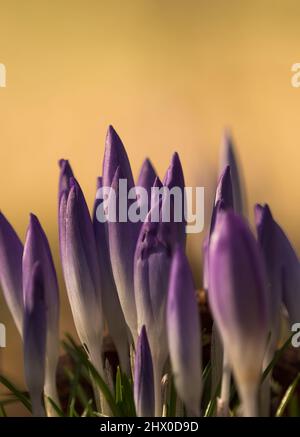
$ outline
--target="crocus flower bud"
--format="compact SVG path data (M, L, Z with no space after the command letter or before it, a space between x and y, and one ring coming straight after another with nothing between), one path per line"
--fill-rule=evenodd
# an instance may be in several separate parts
M59 196L58 194L59 202L63 192L69 192L69 191L71 187L71 179L74 178L73 172L68 160L62 159L59 162L60 171L59 184Z
M171 217L174 221L174 226L175 232L177 236L177 242L185 247L186 241L186 233L185 229L186 225L185 210L185 202L184 198L185 188L185 184L182 166L179 157L178 153L175 152L172 157L171 163L166 173L163 181L163 185L167 187L172 193L173 190L177 198L181 192L181 202L175 201L172 195L171 198L172 198L171 207ZM178 222L174 220L174 215L176 207L180 209L181 218ZM162 211L164 207L164 201L162 204Z
M44 416L44 410L42 406L42 397L45 375L46 334L47 326L47 314L45 292L45 280L40 263L36 261L31 270L24 299L24 316L23 339L24 356L25 378L32 404L32 411L34 416Z
M47 306L47 331L46 366L45 395L49 397L58 404L58 398L56 386L56 371L59 353L59 295L57 279L54 265L48 241L45 233L39 221L35 215L31 214L30 221L26 236L23 255L23 292L25 297L31 284L31 276L33 267L36 262L39 262L41 271L43 277L45 298ZM48 415L50 413L48 408Z
M60 219L62 231L60 237L60 243L62 262L66 286L76 329L81 342L87 347L91 360L99 372L103 372L101 353L102 335L103 325L100 275L97 250L94 232L92 223L84 196L78 183L74 178L71 178L70 185L71 187L69 193L63 193L60 204Z
M148 210L150 209L151 191L151 189L154 185L157 176L155 171L150 160L148 158L144 160L137 182L137 186L146 189L148 195L148 199L149 203L148 206Z
M269 318L268 307L269 303L263 259L257 243L248 226L241 217L229 210L218 213L218 218L209 244L209 291L208 295L212 313L223 342L224 348L229 358L237 384L245 415L257 415L257 392L260 379L269 330Z
M134 191L134 183L129 161L124 147L119 137L113 128L110 126L107 134L103 164L103 187L109 187L113 188L116 198L117 213L116 220L108 220L107 224L109 249L112 269L118 293L121 306L127 323L130 329L134 341L135 343L137 337L136 312L133 287L133 271L134 253L140 225L139 223L132 223L126 216L126 220L120 219L119 214L120 210L117 206L126 202L129 207L135 199L127 202L128 193ZM119 183L121 179L127 183L126 193L121 193L119 189Z
M168 341L171 363L174 376L174 380L178 395L183 401L187 409L188 414L194 416L199 416L202 387L201 343L200 330L199 312L197 304L195 289L189 263L182 249L178 247L173 256L169 284L167 307L167 325Z
M282 300L288 311L290 318L292 324L300 321L300 266L298 257L295 251L283 230L274 219L268 206L255 205L255 214L258 237L264 256L267 269L270 291L270 296L272 332L275 342L279 334L280 312L280 307Z
M137 310L138 324L138 332L145 325L149 341L153 362L155 386L155 392L156 416L161 415L161 385L162 371L168 355L166 325L165 321L168 284L172 252L170 240L172 233L167 230L173 223L158 223L147 221L142 226L135 253L134 283L135 297Z
M93 223L99 261L99 265L101 277L103 308L104 316L107 322L109 332L112 338L117 350L122 370L129 375L130 371L129 348L127 330L127 326L121 307L114 279L110 262L105 223L100 222L97 218L96 214L97 208L100 204L101 200L96 198L94 206ZM97 190L101 189L102 185L102 179L100 176L97 180Z
M152 359L145 326L143 326L138 339L135 358L134 375L134 397L137 416L142 417L154 417L154 385L153 370Z
M208 251L210 236L213 232L218 212L227 209L234 209L233 195L231 178L230 167L226 166L220 176L216 191L210 226L209 235L204 239L203 246L203 286L205 290L208 290Z
M22 281L22 262L23 246L19 238L13 228L2 213L0 211L0 284L3 291L6 302L19 332L22 336L23 324L23 304Z
M245 192L242 181L241 175L239 171L238 161L236 155L232 138L230 131L226 130L223 137L221 149L220 172L221 174L225 167L229 165L231 174L232 185L233 193L234 209L237 213L246 215L246 211Z

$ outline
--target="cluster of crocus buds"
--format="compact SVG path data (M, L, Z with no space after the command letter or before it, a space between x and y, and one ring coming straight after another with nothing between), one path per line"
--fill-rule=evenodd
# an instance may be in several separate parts
M186 251L184 176L179 156L175 152L162 183L148 158L144 162L136 185L123 142L113 128L109 127L106 139L102 173L97 179L97 194L91 215L82 190L67 160L59 160L60 171L58 201L59 244L62 269L77 334L90 360L102 378L107 378L102 348L105 326L116 348L121 370L133 379L135 408L138 416L160 416L163 412L163 378L168 373L187 416L199 416L203 414L201 402L203 387L201 322L196 289ZM270 363L277 346L282 309L287 310L291 323L300 322L300 275L299 260L285 233L274 219L268 205L255 207L256 237L247 222L246 205L239 167L230 135L225 133L219 181L217 185L209 231L204 243L203 260L203 283L214 323L212 342L218 345L224 363L219 382L222 391L216 393L225 413L229 415L229 394L233 375L241 404L240 411L244 416L261 415L258 399L263 369ZM55 415L47 398L59 404L55 379L59 348L59 292L55 269L47 237L37 217L31 214L24 246L7 219L0 212L0 282L8 306L23 340L25 377L31 400L34 415ZM110 199L97 195L112 188L119 209L125 195L128 208L138 205L138 210L146 210L145 220L135 222L119 218L102 222L98 216L98 209L110 204ZM164 198L157 199L146 206L139 195L141 187L150 195L153 187L178 191L182 194L180 206L181 220L175 219L175 203L170 201L170 221L164 220ZM98 408L105 410L100 394ZM124 193L119 186L123 180L126 188ZM134 350L134 360L130 359L130 350ZM150 220L156 211L159 219Z

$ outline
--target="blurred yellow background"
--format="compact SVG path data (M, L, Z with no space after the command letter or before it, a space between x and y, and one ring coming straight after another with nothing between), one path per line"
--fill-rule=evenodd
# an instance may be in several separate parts
M7 68L7 87L0 90L0 208L24 240L30 210L37 214L48 235L61 282L62 278L58 257L57 210L58 158L69 158L91 207L95 190L95 179L101 172L105 135L108 124L113 124L127 148L135 177L145 156L150 157L160 176L164 174L173 151L179 152L185 172L186 184L204 186L206 190L206 217L209 217L218 164L220 139L224 126L232 127L245 177L251 217L253 204L258 201L270 203L275 216L284 227L299 250L300 244L300 186L300 90L291 86L291 65L300 61L300 1L257 0L253 1L211 0L62 0L0 0L0 60ZM1 296L0 305L0 321L7 326L7 348L0 350L1 369L17 382L23 383L22 347L16 330ZM200 264L202 235L190 237L189 246L197 284L201 285L201 269ZM61 331L74 330L65 293L62 287L62 306Z

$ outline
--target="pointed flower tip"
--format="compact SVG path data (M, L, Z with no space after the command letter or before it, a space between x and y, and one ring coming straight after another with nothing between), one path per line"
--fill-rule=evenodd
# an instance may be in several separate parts
M103 180L102 176L99 176L98 178L97 176L96 185L97 190L101 188L102 188L103 184Z
M74 178L73 172L68 160L62 159L60 160L59 161L60 172L59 183L59 202L60 200L62 195L64 191L68 192L70 188L70 180L73 176Z
M134 374L134 397L137 415L140 417L152 417L154 414L154 385L153 366L151 353L147 335L145 326L143 325L140 332L137 343L135 363Z
M111 186L111 185L117 166L121 166L121 171L122 177L127 179L129 189L134 186L134 182L130 165L126 150L120 138L114 129L110 126L107 133L105 144L105 148L103 164L103 182L104 186Z
M107 131L106 140L106 147L110 148L121 147L119 146L124 147L122 142L118 134L111 124L109 126Z
M256 204L254 208L254 212L255 222L259 236L260 237L262 237L261 233L262 233L265 226L269 227L270 228L273 224L274 220L270 209L268 205L266 204L264 205Z
M164 178L163 185L167 186L170 188L177 186L181 187L182 189L184 186L184 178L183 171L181 163L179 156L177 152L175 152L172 156L171 162L169 167Z
M234 206L233 195L232 184L230 167L228 164L224 169L219 179L219 182L217 187L215 201L215 205L219 202L217 201L222 201L224 205L222 205L226 208L233 208Z

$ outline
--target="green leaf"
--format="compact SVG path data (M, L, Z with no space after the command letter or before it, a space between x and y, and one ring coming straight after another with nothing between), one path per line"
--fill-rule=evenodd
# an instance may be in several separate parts
M300 380L300 373L298 373L298 374L290 386L289 386L284 395L276 412L275 416L277 417L281 417L283 414L293 395L298 384Z
M276 365L281 357L283 353L289 346L292 338L294 334L292 334L286 341L280 349L276 351L272 360L265 370L264 371L262 377L262 382L266 377L272 370Z
M122 403L122 380L120 368L118 365L116 376L116 383L115 396L116 402L117 404Z
M7 415L5 409L5 408L2 402L0 400L0 417L7 417Z
M60 408L50 397L46 396L47 401L49 401L49 402L54 409L58 416L61 417L65 417L65 414L64 413Z
M113 416L121 416L121 412L117 405L113 396L109 388L93 365L89 360L86 353L82 348L77 345L70 335L67 335L68 342L63 341L63 346L67 351L75 360L79 359L83 366L85 366L85 369L89 371L94 381L99 388L102 392L109 406ZM90 378L88 378L85 371L85 376L90 383Z
M177 395L175 387L173 375L170 379L170 390L169 407L167 412L167 416L170 417L175 417L176 413L176 407Z
M6 387L12 394L14 394L17 399L31 412L32 412L31 403L28 395L24 393L24 392L20 390L12 383L6 378L2 375L0 375L0 383Z

